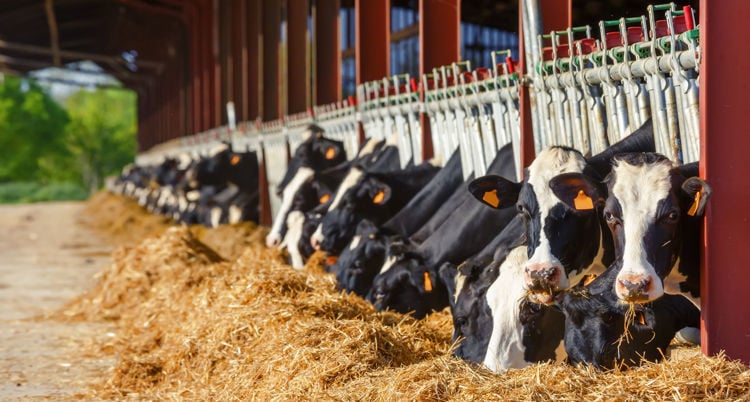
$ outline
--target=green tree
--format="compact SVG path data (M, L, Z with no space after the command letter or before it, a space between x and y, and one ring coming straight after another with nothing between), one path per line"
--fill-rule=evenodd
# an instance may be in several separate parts
M98 89L94 91L82 90L71 96L64 102L71 119L65 131L66 146L75 161L82 183L92 192L100 188L104 177L118 173L122 167L133 160L136 149L136 97L134 92L116 89Z
M39 86L33 82L10 76L4 76L0 88L0 162L0 182L17 181L35 181L44 180L41 166L55 155L62 155L67 152L63 134L69 119L65 110L57 103Z

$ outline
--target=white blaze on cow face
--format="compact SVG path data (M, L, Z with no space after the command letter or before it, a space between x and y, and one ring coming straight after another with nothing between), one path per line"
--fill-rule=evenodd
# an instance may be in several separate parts
M380 142L380 141L379 141L372 138L368 139L366 143L359 152L358 157L362 157L373 153L376 147Z
M336 194L328 210L329 212L337 208L341 202L347 190L355 186L364 173L360 168L351 168L347 175L337 189ZM324 239L322 228L322 223L317 226L317 227L310 239L312 245L316 250L320 250L320 245L323 243Z
M281 230L293 201L294 196L301 186L312 178L315 171L307 167L300 167L293 178L284 189L282 195L282 201L278 212L273 222L272 228L266 238L266 243L267 247L274 247L279 245L281 241Z
M292 267L296 269L300 269L304 268L304 261L299 250L299 242L303 232L304 218L304 213L297 211L291 211L288 215L286 223L288 228L280 248L285 246L290 256Z
M212 207L210 211L210 221L211 227L218 227L220 224L222 213L222 209L219 207Z
M359 244L361 239L361 235L355 235L350 243L349 249L352 250L354 250Z
M242 208L234 204L229 206L228 217L228 223L230 224L234 224L239 223L242 219Z
M526 292L523 286L524 266L528 259L526 246L521 246L512 250L499 268L499 274L497 278L488 289L485 296L493 318L493 327L483 365L495 372L503 372L510 368L521 368L531 365L524 359L525 349L523 342L523 328L519 317L520 307L520 302Z
M218 145L210 150L209 149L208 157L213 157L229 149L228 145L224 143L221 143L223 144Z
M381 275L389 270L398 262L398 258L395 256L388 256L385 261L385 262L381 268L380 273Z
M556 272L551 282L556 283L557 287L562 289L570 287L570 280L567 276L562 264L557 257L552 254L550 242L544 229L545 222L552 208L563 202L554 194L549 185L550 180L555 176L565 173L579 173L583 171L586 163L581 154L569 149L553 147L544 150L540 153L528 168L528 184L533 191L538 205L539 223L539 244L532 250L532 254L524 268L525 272L537 270L552 269ZM524 281L530 286L530 278L526 275ZM552 300L537 300L543 304Z
M459 297L461 293L468 275L464 275L460 270L457 270L455 278L455 288L453 296L454 304L457 303Z
M671 187L671 176L670 172L673 166L668 160L653 164L632 165L622 161L613 167L615 182L612 188L612 196L616 198L621 206L624 241L623 260L622 268L617 277L615 289L618 298L624 300L629 298L628 290L620 285L622 281L647 283L642 292L649 302L661 296L664 292L663 285L653 266L648 260L645 248L644 239L649 226L655 223L657 210L660 201L665 199L670 195Z

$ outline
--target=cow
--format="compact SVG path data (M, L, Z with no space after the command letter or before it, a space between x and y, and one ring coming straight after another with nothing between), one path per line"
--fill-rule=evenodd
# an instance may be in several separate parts
M528 168L523 182L517 183L496 175L490 175L476 179L469 185L469 191L484 204L496 209L502 209L514 206L526 222L529 260L525 263L523 279L531 301L543 304L553 304L555 292L569 287L571 283L577 283L583 275L592 272L601 272L615 259L610 233L597 211L604 201L598 196L606 191L593 186L582 188L571 207L556 196L550 184L551 179L563 173L581 173L593 178L591 182L602 179L610 172L612 156L623 152L654 151L653 125L650 120L640 128L621 141L599 154L587 159L579 152L571 148L556 146L542 150Z
M492 314L487 301L486 294L489 287L498 277L500 265L504 262L510 251L525 243L523 222L520 217L515 217L484 249L458 266L450 263L443 264L439 271L440 278L447 288L453 324L453 340L457 345L453 352L455 356L474 363L483 363L492 332L493 324Z
M433 178L440 169L428 162L402 170L383 173L354 166L342 183L320 224L310 239L314 248L326 251L337 256L353 237L356 226L361 219L368 219L377 224L382 224L401 209Z
M452 198L453 193L464 193L463 188L459 188L462 182L460 160L460 156L457 151L428 184L413 197L409 203L382 225L378 227L369 221L364 221L364 228L358 228L352 241L344 249L334 265L329 270L337 276L339 287L345 290L351 291L364 297L369 289L373 279L385 260L385 240L397 236L404 238L408 237L436 215L436 210L441 210L447 206L451 212L455 211L446 200Z
M257 221L259 216L258 205L258 160L256 151L240 152L232 151L231 144L225 143L216 147L210 154L199 161L185 173L190 187L195 188L210 186L216 187L216 193L212 195L210 199L204 202L209 208L208 215L202 218L202 223L213 228L221 223L228 223L231 216L232 221L249 220Z
M448 299L436 299L432 296L446 292L444 283L440 280L431 279L433 291L425 298L423 288L409 279L421 273L426 278L437 278L440 266L447 261L457 264L481 250L485 245L493 240L497 234L494 230L507 224L515 215L511 210L491 210L474 201L470 195L464 192L464 200L437 228L424 242L418 245L411 243L398 243L389 245L386 260L373 282L372 287L367 297L379 310L386 308L406 313L413 309L417 318L424 312L448 306ZM499 150L488 170L493 173L514 174L514 165L511 146L507 145Z
M266 246L275 247L281 243L285 233L285 226L294 196L300 186L309 180L315 172L339 165L347 160L346 153L342 142L323 137L323 129L316 125L309 125L305 140L296 149L293 158L289 161L289 166L277 189L277 193L282 199L280 207L274 220L271 230L266 238Z
M678 330L684 327L697 327L700 322L700 312L693 303L682 295L665 295L651 302L645 303L623 303L615 292L615 284L623 266L621 259L614 263L601 275L589 283L583 282L560 295L558 304L565 315L565 327L564 342L569 364L577 365L586 363L600 369L625 368L639 365L644 361L659 361L668 354L668 347Z

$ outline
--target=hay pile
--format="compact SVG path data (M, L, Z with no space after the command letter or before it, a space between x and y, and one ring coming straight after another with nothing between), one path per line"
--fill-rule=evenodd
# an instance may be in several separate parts
M102 353L115 353L121 361L107 382L93 391L91 397L104 398L230 400L268 399L297 400L591 400L595 399L682 400L705 398L728 400L750 399L750 373L745 366L722 357L705 358L694 348L661 364L651 364L631 371L602 373L588 368L574 368L559 364L543 364L499 375L450 357L451 327L449 311L437 312L420 321L394 313L378 313L361 298L336 292L332 276L320 271L321 256L315 256L304 271L295 271L257 244L244 248L237 259L227 260L199 240L189 228L174 227L133 247L122 247L114 254L114 264L102 273L97 288L68 304L63 313L71 319L114 320L120 328L112 344L100 345Z

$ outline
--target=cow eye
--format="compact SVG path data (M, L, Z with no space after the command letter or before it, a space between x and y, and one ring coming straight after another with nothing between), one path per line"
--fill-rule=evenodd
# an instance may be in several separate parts
M618 218L613 214L609 211L605 211L604 216L606 222L611 225L619 223L618 222Z
M463 327L466 323L467 321L465 317L457 317L455 321L456 328L457 327Z
M679 217L679 213L675 210L672 210L667 216L667 220L670 222L675 222L677 221Z
M529 215L528 209L526 208L521 204L517 204L516 206L518 213L519 214L527 216Z

